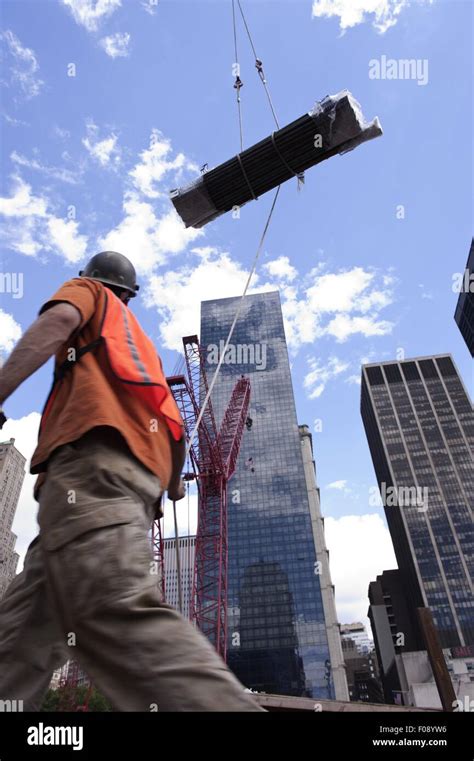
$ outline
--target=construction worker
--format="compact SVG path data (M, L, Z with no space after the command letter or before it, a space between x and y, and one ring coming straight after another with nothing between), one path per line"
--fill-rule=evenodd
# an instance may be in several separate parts
M39 503L39 534L28 548L23 571L12 581L0 606L0 700L23 700L24 711L38 711L54 671L69 659L77 660L116 711L262 711L233 675L205 637L162 599L148 534L152 521L161 515L161 498L166 489L170 500L183 499L186 490L180 476L184 462L185 442L182 421L163 374L160 359L127 304L137 291L135 268L126 257L113 251L94 255L78 278L70 279L47 301L2 368L0 379L0 408L17 387L55 354L55 380L43 413L37 447L31 460L31 472L40 474L34 490Z

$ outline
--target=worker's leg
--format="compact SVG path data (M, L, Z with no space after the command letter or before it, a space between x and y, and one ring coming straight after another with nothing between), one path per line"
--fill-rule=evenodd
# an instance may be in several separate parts
M37 537L31 544L26 554L23 571L11 582L3 599L0 603L0 701L23 701L23 711L38 711L49 685L53 671L63 665L68 658L60 630L53 616L47 591L39 539Z
M101 445L96 441L90 448L80 444L75 447L63 447L60 456L52 458L41 494L40 520L45 567L56 608L60 613L63 630L75 644L73 657L82 665L117 711L254 711L261 710L228 669L207 640L176 611L161 601L147 530L151 523L152 505L160 491L159 481L133 458L125 447ZM61 506L68 521L59 520ZM76 501L67 502L67 494Z

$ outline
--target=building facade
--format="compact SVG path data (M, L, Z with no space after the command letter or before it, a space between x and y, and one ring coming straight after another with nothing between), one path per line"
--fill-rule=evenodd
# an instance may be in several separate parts
M250 425L244 431L237 469L229 485L228 532L228 664L246 687L262 692L319 698L336 697L319 569L289 365L280 301L278 292L267 292L246 297L214 389L212 399L218 427L236 381L243 374L251 381ZM201 345L205 353L208 378L212 378L216 368L218 352L226 339L240 302L239 297L202 302L201 316Z
M341 625L340 630L343 641L350 639L354 641L357 651L362 655L371 652L374 648L374 644L368 635L365 625L361 622L356 622L354 623Z
M474 632L472 585L473 555L472 508L474 502L474 471L473 467L474 421L472 405L450 355L440 355L404 361L365 365L362 369L361 411L385 512L405 590L407 605L413 629L418 629L417 607L430 607L442 648L472 645Z
M359 651L356 641L350 638L346 638L342 640L342 647L345 663L350 701L355 702L384 703L384 697L382 685L380 679L377 659L375 650L373 648L369 651Z
M474 356L474 239L472 239L468 261L460 283L460 293L455 313L455 320L459 328L469 350L472 356Z
M14 445L15 439L12 438L8 441L0 442L0 599L2 599L10 583L15 576L19 557L15 551L16 535L11 531L25 474L25 459Z
M195 557L195 548L196 536L180 536L178 542L180 565L182 604L182 614L189 619L191 611L191 600L193 584L193 573ZM176 538L163 539L164 551L164 563L165 585L166 602L179 610L178 565L176 551Z

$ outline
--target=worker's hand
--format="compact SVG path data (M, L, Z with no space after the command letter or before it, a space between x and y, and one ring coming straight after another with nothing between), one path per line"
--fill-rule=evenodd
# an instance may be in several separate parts
M0 428L1 430L3 426L7 419L4 413L2 408L0 406Z
M168 489L168 499L173 500L171 501L176 501L180 500L184 498L186 493L186 488L184 483L181 477L177 483L170 483Z

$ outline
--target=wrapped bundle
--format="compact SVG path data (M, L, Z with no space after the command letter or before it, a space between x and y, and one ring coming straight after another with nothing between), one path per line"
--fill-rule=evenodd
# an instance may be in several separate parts
M294 176L300 177L305 170L337 154L342 154L352 150L362 143L382 135L382 130L378 117L368 123L364 119L360 106L349 91L345 90L316 103L311 111L229 160L210 170L186 186L171 190L170 197L185 226L199 228L224 213L262 195Z

